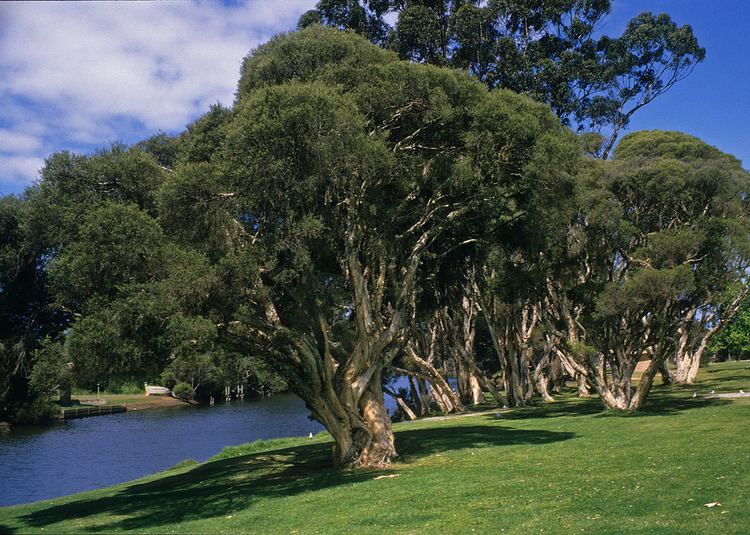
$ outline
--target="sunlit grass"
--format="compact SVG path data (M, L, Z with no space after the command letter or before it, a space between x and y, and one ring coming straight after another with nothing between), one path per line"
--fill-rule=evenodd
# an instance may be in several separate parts
M533 533L747 533L750 520L750 400L704 399L708 391L750 391L750 362L714 365L701 373L701 383L692 387L656 387L646 411L636 416L618 417L602 411L597 399L581 400L566 394L555 403L506 412L498 419L494 414L397 424L397 446L402 457L388 470L343 472L330 469L330 440L324 433L312 438L280 439L224 450L221 459L197 465L190 463L131 483L54 500L0 509L0 532L45 532L122 531L169 533ZM714 501L722 505L709 508L703 505Z

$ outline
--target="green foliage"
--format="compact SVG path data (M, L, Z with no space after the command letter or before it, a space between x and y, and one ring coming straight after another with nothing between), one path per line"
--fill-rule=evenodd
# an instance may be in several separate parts
M177 162L178 157L182 147L182 139L165 133L160 131L156 134L135 144L134 147L140 149L153 156L159 165L170 169L174 167Z
M238 101L253 90L266 85L271 85L293 80L304 82L314 78L334 78L350 87L357 78L367 75L367 67L396 61L396 55L373 46L364 39L354 39L350 34L328 30L320 26L310 26L302 31L291 34L281 34L255 49L243 61L237 93Z
M29 226L29 204L25 198L7 196L0 198L0 420L19 422L28 417L35 421L45 400L29 387L29 373L34 365L34 351L45 336L56 334L65 320L64 315L49 306L50 298L44 266L46 262L43 249L36 240ZM16 414L22 407L26 407L22 413Z
M722 357L733 358L746 358L750 353L750 303L745 299L739 311L732 321L721 330L711 341L710 352L715 355Z
M172 390L172 394L178 399L185 401L189 401L193 399L195 395L195 391L192 386L184 382L179 382L173 386Z
M333 27L350 29L394 50L404 59L465 69L490 87L502 87L526 94L549 105L564 122L583 128L604 129L606 137L593 154L606 157L633 114L687 76L705 56L689 25L678 27L667 14L642 13L630 21L621 37L595 36L612 7L609 0L561 0L534 2L513 0L425 2L407 2L392 0L324 0L300 19L300 27L306 27L315 19ZM396 21L392 28L385 22L386 18Z
M116 296L123 285L146 282L157 277L162 265L161 248L164 238L161 230L155 221L135 206L112 203L106 203L86 214L78 232L79 238L50 262L49 271L53 287L62 303L72 309L80 310L88 300L96 298L108 300Z
M187 126L186 130L179 139L180 151L176 159L179 163L197 163L208 162L216 154L224 139L224 129L231 117L231 111L218 103L211 106L208 112L192 123Z
M48 399L37 397L32 397L24 400L15 400L11 401L7 418L10 423L27 425L32 424L45 424L50 423L53 419L59 415L60 407L52 403Z
M49 399L59 391L70 386L72 382L72 364L61 343L45 338L38 349L34 353L34 364L29 377L29 384L32 392L42 399Z

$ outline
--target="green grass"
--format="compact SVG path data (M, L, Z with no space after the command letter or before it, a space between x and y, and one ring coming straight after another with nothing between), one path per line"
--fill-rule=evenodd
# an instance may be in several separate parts
M504 413L502 418L485 415L399 424L396 428L400 460L387 471L335 471L330 468L330 443L324 433L312 438L280 439L225 449L214 461L196 465L188 462L163 473L118 486L59 499L0 509L0 532L108 532L125 531L167 533L582 533L747 533L750 525L750 403L747 398L738 400L706 399L699 395L711 390L750 391L750 370L746 362L715 365L703 371L700 384L692 387L656 387L647 409L638 415L618 416L601 411L598 400L562 396L558 402ZM704 504L718 501L722 505L708 509Z

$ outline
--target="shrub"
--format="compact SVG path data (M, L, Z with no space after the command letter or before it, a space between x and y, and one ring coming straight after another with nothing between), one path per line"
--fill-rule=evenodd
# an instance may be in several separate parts
M192 387L188 384L184 382L180 382L175 385L172 391L174 397L183 401L189 401L193 399L194 395L194 391Z

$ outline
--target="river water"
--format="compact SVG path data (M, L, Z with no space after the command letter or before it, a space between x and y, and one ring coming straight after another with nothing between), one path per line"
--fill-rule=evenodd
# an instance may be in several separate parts
M308 418L309 413L300 399L290 394L281 394L255 401L219 403L213 407L197 407L136 411L112 415L71 420L48 427L20 428L0 438L0 506L46 499L120 483L166 469L185 459L204 461L219 452L224 446L241 444L259 439L306 435L322 430L322 426Z

